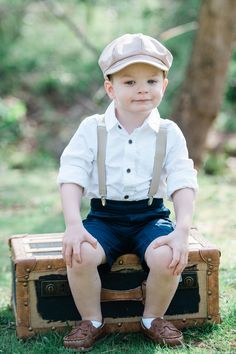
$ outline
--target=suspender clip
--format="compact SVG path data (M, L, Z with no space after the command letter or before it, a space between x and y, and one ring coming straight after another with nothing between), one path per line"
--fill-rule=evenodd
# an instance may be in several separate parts
M153 202L153 198L154 200L153 196L150 196L148 200L148 206L151 206Z
M101 200L102 206L105 206L106 204L106 200L105 196L101 196Z

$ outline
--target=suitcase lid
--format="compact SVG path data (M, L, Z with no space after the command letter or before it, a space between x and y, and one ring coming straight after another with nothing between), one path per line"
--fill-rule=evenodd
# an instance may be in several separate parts
M11 250L11 254L12 260L15 266L15 270L18 281L25 281L27 274L30 274L32 272L39 272L66 271L66 266L61 254L62 242L63 233L51 233L49 234L32 234L14 235L9 238L9 246Z

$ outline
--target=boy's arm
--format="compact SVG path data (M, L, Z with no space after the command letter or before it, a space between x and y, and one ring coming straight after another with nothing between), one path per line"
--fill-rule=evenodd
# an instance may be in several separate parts
M191 227L193 214L194 210L195 193L193 189L187 188L186 188L175 191L172 196L174 207L176 222L176 229L182 230L188 236Z
M62 254L67 266L72 267L72 255L78 263L82 262L81 257L80 250L80 246L82 242L89 242L96 249L97 242L95 238L90 234L86 230L83 225L80 213L80 208L83 190L83 189L80 185L70 183L61 185L60 190L62 205L66 227L63 240Z
M168 267L173 268L173 274L178 275L182 272L187 264L188 260L188 238L191 225L192 221L192 217L194 209L194 204L195 194L193 190L189 188L184 188L178 190L174 192L172 196L174 207L176 219L176 226L175 230L166 236L158 237L154 243L154 249L163 245L168 245L172 250L173 254L172 261Z

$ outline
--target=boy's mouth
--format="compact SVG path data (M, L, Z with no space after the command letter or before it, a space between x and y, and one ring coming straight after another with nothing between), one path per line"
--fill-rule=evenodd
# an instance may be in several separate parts
M149 102L152 100L148 99L139 99L137 100L132 100L135 102L139 102L144 103L145 102Z

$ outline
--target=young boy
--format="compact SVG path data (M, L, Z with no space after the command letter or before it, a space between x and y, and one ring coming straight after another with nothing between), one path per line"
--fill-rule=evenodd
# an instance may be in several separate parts
M197 187L196 174L192 162L189 158L184 137L174 122L160 118L157 108L161 101L168 83L166 75L172 64L172 55L162 44L153 38L142 34L126 34L110 43L103 51L99 59L99 64L104 75L106 92L112 101L103 116L96 114L84 120L62 154L60 171L58 178L66 227L63 242L63 254L67 267L68 279L75 303L82 318L78 326L64 338L64 346L82 351L91 349L94 343L104 335L104 326L102 318L100 302L101 284L97 269L100 264L107 262L111 265L119 255L129 252L136 253L149 269L149 274L147 279L145 307L141 323L142 332L157 343L173 346L181 344L183 340L182 333L163 317L176 291L181 273L187 264L188 254L188 236L192 218L195 191ZM104 166L97 160L98 146L97 129L100 124L105 125L105 159ZM163 143L159 132L165 130L167 138L158 186L152 187L152 180L158 179L156 163L159 158L157 151ZM80 204L83 194L91 198L91 211L83 222L80 215ZM176 227L169 219L170 211L164 206L163 201L166 191L169 198L173 200L176 219Z

